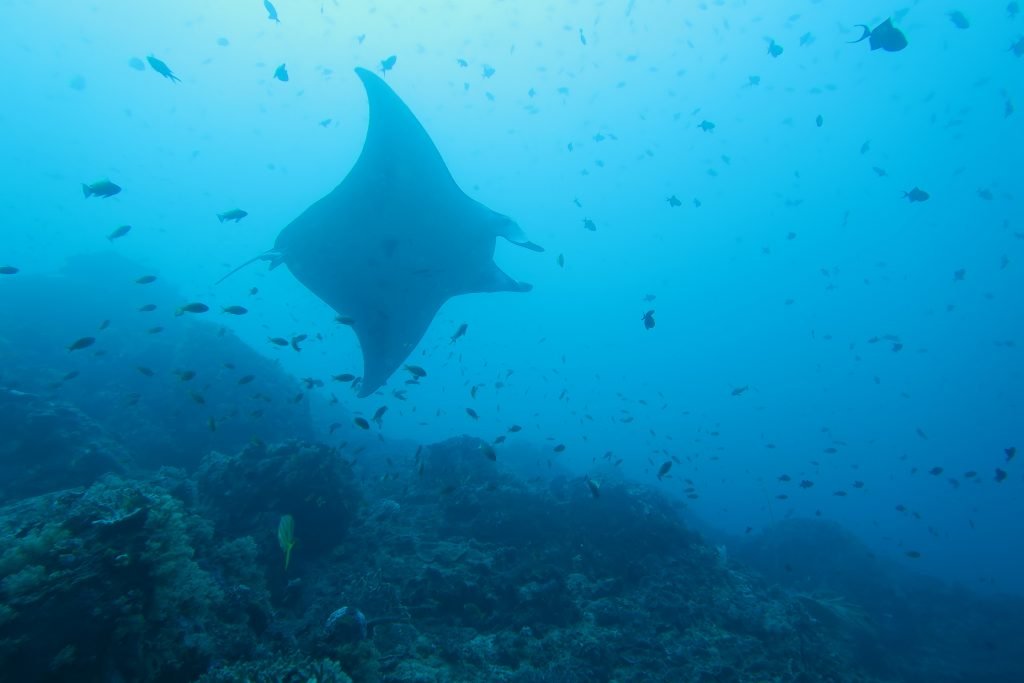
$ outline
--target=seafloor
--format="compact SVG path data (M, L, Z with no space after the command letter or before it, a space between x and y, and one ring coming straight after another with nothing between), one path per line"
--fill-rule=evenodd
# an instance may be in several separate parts
M477 439L462 437L431 445L388 442L342 427L328 445L318 442L307 401L295 401L299 384L229 334L199 323L157 339L128 335L107 344L109 353L82 358L80 373L67 373L67 352L32 342L48 332L38 319L0 333L0 348L9 360L0 376L0 681L371 681L412 682L867 681L976 682L1020 680L1024 647L1024 599L986 597L909 572L872 555L862 543L834 524L819 520L789 520L743 539L716 538L680 504L641 484L607 479L596 494L583 479L554 469L542 476L523 473L505 453L494 462ZM201 407L171 371L139 373L170 358L207 374L251 372L255 387L222 377L206 386ZM28 321L39 305L28 292L51 297L61 285L37 281L0 305L5 321ZM104 297L94 300L71 280L80 312L110 305Z

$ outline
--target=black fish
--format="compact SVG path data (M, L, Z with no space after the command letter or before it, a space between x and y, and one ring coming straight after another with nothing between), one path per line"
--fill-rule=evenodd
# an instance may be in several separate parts
M153 69L157 73L174 82L180 82L180 79L171 70L166 63L152 55L147 56L147 61Z
M664 462L660 467L657 474L657 479L661 480L668 474L671 469L673 464L671 460Z
M13 266L2 266L0 269L0 274L5 275L13 275L18 273L19 269Z
M204 313L208 311L209 307L203 303L193 302L184 305L175 310L175 316L181 316L185 313Z
M70 344L67 348L69 352L83 349L89 347L95 343L95 337L83 337Z
M265 8L268 13L268 19L280 23L276 8L274 6L269 0L264 0L263 4Z
M94 196L104 198L113 196L121 192L122 188L109 180L101 180L90 184L82 184L82 189L85 199Z
M156 281L157 277L153 275L145 275L136 279L135 283L143 285L152 283Z
M903 197L908 199L911 203L927 201L930 197L929 193L915 186L910 191L906 191L903 193Z
M453 344L460 338L466 335L468 327L467 323L463 322L459 326L455 332L451 337L450 342Z
M121 225L111 232L107 237L108 240L112 242L126 235L131 231L132 227L131 225Z
M649 330L654 328L656 324L654 317L654 310L649 310L643 314L642 319L645 329Z
M892 25L891 17L872 30L866 25L856 25L863 29L863 35L855 41L848 41L852 44L868 39L872 51L880 49L890 52L898 52L907 47L908 43L903 33Z
M248 215L246 211L239 209L233 209L216 215L219 221L219 222L232 221L237 223Z

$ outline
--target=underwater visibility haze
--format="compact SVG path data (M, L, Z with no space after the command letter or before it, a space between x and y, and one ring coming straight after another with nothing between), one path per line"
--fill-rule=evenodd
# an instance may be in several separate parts
M12 3L4 9L0 299L0 681L1017 681L1024 639L1024 472L1016 450L1024 445L1024 232L1021 179L1024 22L1018 2L677 0L376 2L276 0Z

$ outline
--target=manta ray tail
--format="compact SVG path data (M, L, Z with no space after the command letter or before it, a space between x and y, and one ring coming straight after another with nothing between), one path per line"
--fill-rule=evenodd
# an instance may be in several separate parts
M248 260L232 270L216 282L215 285L219 285L228 278L256 261L266 261L270 262L270 269L272 270L282 263L284 259L283 255L280 251L274 250L270 250Z
M850 44L858 43L868 38L871 34L871 29L866 25L855 25L855 28L858 27L863 29L863 35L856 40L852 41L846 41Z

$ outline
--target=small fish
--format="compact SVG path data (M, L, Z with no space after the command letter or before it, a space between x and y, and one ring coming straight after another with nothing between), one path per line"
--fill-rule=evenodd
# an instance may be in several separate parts
M563 444L559 444L555 446L554 446L552 450L556 453L560 453L565 451L567 447Z
M674 195L669 196L666 201L667 201L670 207L674 208L678 207L682 205L681 201L676 197L678 196Z
M594 232L598 229L594 221L586 217L583 221L583 228L589 231Z
M659 468L657 475L657 479L661 480L668 474L671 469L673 464L671 460L667 460Z
M888 175L886 170L882 168L877 166L873 166L872 169L876 174L877 176L881 177L885 177Z
M783 47L774 41L774 39L769 39L769 45L767 53L774 58L777 58L782 55L784 51Z
M909 550L905 552L906 556L912 559L918 559L922 556L920 552L915 550Z
M522 429L521 425L516 424L514 424L509 427L507 431L510 433L516 433L521 431Z
M456 60L459 67L464 68L468 67L468 61L463 58L459 58Z
M146 59L153 70L173 82L180 82L180 79L171 70L166 63L151 54Z
M93 345L96 341L94 337L83 337L70 344L67 348L68 352L70 352L84 349Z
M556 261L558 265L560 268L564 268L565 262L564 254L560 253L557 257Z
M579 31L579 37L581 44L585 46L587 45L587 41L585 37L584 32L582 28L580 28Z
M136 279L134 283L142 285L150 284L156 281L157 277L153 275L145 275Z
M595 499L600 497L600 483L591 478L587 477L586 482L591 495Z
M1015 19L1020 10L1019 4L1016 0L1012 0L1008 4L1006 8L1007 14L1010 19Z
M389 408L386 406L380 406L375 412L371 420L376 423L380 429L382 426L382 418Z
M192 400L196 403L200 405L205 405L206 403L205 397L200 393L196 391L189 391L189 395Z
M300 335L293 336L289 342L291 347L297 352L301 352L300 344L308 338L308 334L298 334Z
M994 479L996 483L1000 483L1004 481L1007 477L1007 472L999 468L996 468L995 471Z
M244 315L249 311L245 307L238 305L230 305L232 306L222 307L222 312L233 315Z
M139 307L137 310L140 312L151 312L157 309L157 305L150 303Z
M279 337L268 337L268 341L274 345L283 347L289 345L289 340Z
M183 305L176 309L175 316L181 316L186 313L192 313L196 314L208 312L209 308L207 305L198 302L194 302Z
M716 128L716 124L708 120L703 120L696 126L704 132L712 132Z
M252 287L249 291L250 296L254 296L259 293L259 289L256 287Z
M989 190L985 188L979 188L976 192L979 198L987 201L991 201L994 197L993 193Z
M263 4L265 8L268 13L268 19L276 22L280 24L280 20L276 9L270 0L264 0Z
M121 238L128 234L131 231L132 227L131 225L121 225L111 232L107 237L108 240L112 242L117 239Z
M1009 462L1015 457L1017 450L1015 446L1011 446L1003 449L1006 458L1006 462Z
M812 33L808 32L800 36L799 43L800 47L805 47L811 45L816 40Z
M787 474L782 474L776 479L779 481L783 482L787 482L791 481L791 477Z
M954 271L953 278L954 281L964 281L966 274L966 268L961 268Z
M0 275L13 275L18 273L19 269L13 266L0 266Z
M332 122L332 118L328 118L321 120L319 123L320 126L325 128L329 126Z
M970 27L970 23L967 17L960 11L954 10L946 14L957 29L967 29Z
M503 444L506 440L506 435L500 435L496 437L495 438L492 443L494 445Z
M945 469L939 466L935 466L929 470L929 474L933 476L938 476L942 474Z
M142 374L147 377L153 377L156 373L151 369L144 366L137 366L137 370Z
M190 381L196 376L196 372L192 370L175 370L174 374L178 376L180 381Z
M149 329L147 331L148 334L157 334L161 333L164 329L165 328L161 326L157 326Z
M290 79L284 62L275 69L272 77L282 82L286 82Z
M736 387L731 390L731 396L739 396L745 393L749 389L749 385L745 385Z
M368 421L361 417L356 417L352 420L354 424L361 429L368 430L370 426Z
M381 60L381 70L382 74L386 77L386 73L394 68L397 61L397 56L393 55Z
M481 442L478 447L479 449L488 460L492 461L496 461L497 457L495 449L489 444Z
M251 373L240 378L236 383L240 385L245 385L252 382L256 378Z
M306 377L301 380L309 391L315 388L319 388L324 386L324 384L321 380L314 378L310 377Z
M645 312L642 316L641 320L643 321L644 327L646 330L650 330L654 328L656 324L654 317L655 312L653 309Z
M356 379L356 375L349 373L343 373L336 375L332 375L332 380L345 383L351 382Z
M851 44L861 42L868 38L871 51L879 49L889 52L898 52L907 47L908 43L904 34L893 26L891 18L887 18L883 23L872 29L865 25L855 25L863 30L863 35L855 41L847 41Z
M824 120L822 115L818 114L815 120L816 126L820 128L823 126Z
M482 76L484 79L488 79L492 77L496 73L496 69L488 65L483 65L482 70Z
M350 317L340 315L336 315L334 320L340 324L350 326L354 324L354 319Z
M233 209L216 215L220 223L228 221L236 222L237 223L248 215L246 211L239 209Z
M800 482L799 486L804 489L806 489L810 488L814 486L814 482L805 479Z
M107 198L115 195L121 192L122 188L109 180L102 180L89 184L81 184L84 198L89 198L94 196L103 198Z
M404 367L414 378L419 379L426 377L427 375L426 371L421 367L414 365L410 365L406 364Z
M915 186L915 187L910 190L903 193L903 197L908 199L910 203L927 201L930 197L929 193Z
M474 420L479 420L479 416L474 409L470 408L466 408L465 411L468 416Z
M459 325L457 329L450 339L450 343L453 344L459 339L463 337L466 333L468 328L468 323L463 322Z

